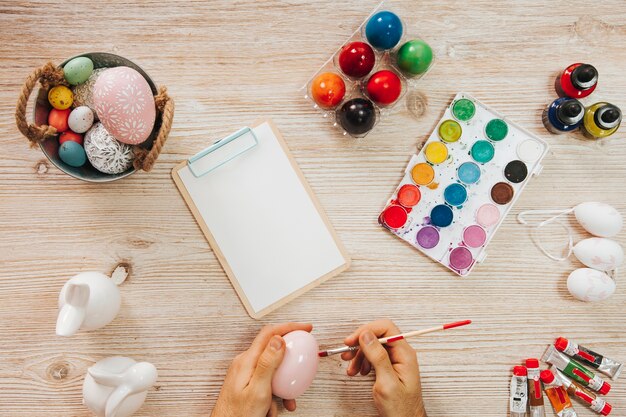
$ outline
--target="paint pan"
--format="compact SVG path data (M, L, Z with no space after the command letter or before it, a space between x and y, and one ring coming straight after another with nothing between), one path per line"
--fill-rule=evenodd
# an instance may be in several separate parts
M473 248L478 248L484 245L487 239L487 234L485 230L481 226L477 225L471 225L466 227L463 233L463 243L467 246Z
M405 184L399 189L398 194L398 203L404 207L408 207L407 208L415 206L421 198L421 193L418 187L414 185L410 184Z
M419 153L413 156L406 168L404 177L389 200L384 213L395 204L399 219L386 220L382 213L379 222L393 233L436 261L462 276L468 275L486 256L486 247L532 176L541 172L541 161L549 149L546 142L522 129L502 115L481 103L468 94L458 93L450 104ZM415 205L409 205L416 201L415 189L419 190L419 199Z
M423 186L428 186L432 184L435 178L435 171L432 165L426 162L422 162L415 165L411 170L411 177L413 181L416 185Z
M406 210L401 206L396 204L391 204L381 213L380 220L385 226L391 229L399 229L405 226L408 219L408 214Z
M456 183L452 183L445 188L444 193L444 199L447 204L454 207L461 207L467 200L468 195L467 190L462 184Z
M479 207L476 212L475 216L477 223L486 228L496 225L500 220L501 215L499 209L495 205L490 203L486 203Z
M462 130L461 126L458 121L452 120L444 120L439 126L438 131L440 139L445 142L449 143L453 143L459 140L462 134Z
M474 116L476 112L476 107L473 101L467 98L462 98L453 102L451 111L454 118L461 122L467 122L471 120Z
M514 188L510 184L503 182L499 182L494 184L491 190L490 194L492 199L496 204L503 205L510 203L514 196Z
M417 231L416 240L418 245L425 249L431 249L435 247L439 242L439 233L436 227L430 226L426 226Z
M476 163L472 162L465 162L458 166L457 172L457 176L459 181L464 184L469 185L477 183L480 179L481 173L480 167Z

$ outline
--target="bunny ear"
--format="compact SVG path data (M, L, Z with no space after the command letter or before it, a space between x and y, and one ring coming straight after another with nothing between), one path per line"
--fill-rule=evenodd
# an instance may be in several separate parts
M105 417L115 417L119 408L124 400L130 395L130 389L126 386L121 386L114 390L111 394L107 400L105 408Z
M74 334L78 331L84 320L86 313L86 308L90 294L89 286L85 284L77 284L71 283L66 286L64 299L65 304L61 309L58 316L56 326L56 334L60 336L70 336Z
M124 377L124 373L114 373L100 369L90 367L87 371L92 378L99 384L111 387L116 387L120 386L123 382Z
M59 336L72 336L80 329L85 317L85 309L81 308L77 308L66 303L60 311L57 319L56 328L56 334Z

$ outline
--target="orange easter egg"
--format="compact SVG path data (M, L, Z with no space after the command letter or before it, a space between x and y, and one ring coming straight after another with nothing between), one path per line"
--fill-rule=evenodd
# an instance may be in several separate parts
M71 109L67 109L61 110L54 108L50 110L48 117L48 125L53 127L59 132L64 132L69 129L68 121L70 113L71 113Z
M344 80L336 73L327 72L319 75L313 80L311 88L311 94L313 99L320 107L327 108L331 108L337 106L344 98L346 89Z

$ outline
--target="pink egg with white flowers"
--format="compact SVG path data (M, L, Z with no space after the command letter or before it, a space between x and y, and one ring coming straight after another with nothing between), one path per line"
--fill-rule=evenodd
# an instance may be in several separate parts
M136 145L142 143L150 136L155 122L156 112L154 98L148 83L142 75L132 68L122 66L107 69L100 74L94 86L93 93L94 108L101 122L109 133L121 142L132 145Z
M275 373L272 382L272 391L274 395L283 399L295 399L305 392L311 384L317 372L319 360L318 351L318 344L314 336L307 332L301 330L297 330L286 334L283 338L286 345L286 351L282 362Z

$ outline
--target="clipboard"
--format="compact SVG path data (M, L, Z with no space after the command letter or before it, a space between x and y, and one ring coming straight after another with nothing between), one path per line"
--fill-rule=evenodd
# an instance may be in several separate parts
M271 120L264 120L222 139L175 167L172 172L173 179L248 313L253 318L258 319L280 307L314 287L349 268L351 261L344 247L289 150L282 136Z

